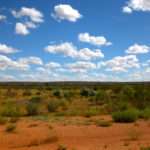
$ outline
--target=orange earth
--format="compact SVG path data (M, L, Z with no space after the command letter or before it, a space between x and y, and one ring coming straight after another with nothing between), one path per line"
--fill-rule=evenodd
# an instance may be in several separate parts
M51 123L46 121L27 119L28 118L23 118L16 123L16 129L13 133L9 133L5 131L6 125L0 125L0 150L57 150L60 145L65 145L67 148L67 150L139 150L143 147L147 147L150 146L150 122L142 120L135 122L137 123L123 124L114 123L109 127L100 127L95 125L81 124L64 124L63 121L59 122L55 122ZM66 118L66 120L70 120L73 118ZM83 118L79 117L78 120ZM85 121L88 118L84 118ZM108 118L110 117L105 117Z

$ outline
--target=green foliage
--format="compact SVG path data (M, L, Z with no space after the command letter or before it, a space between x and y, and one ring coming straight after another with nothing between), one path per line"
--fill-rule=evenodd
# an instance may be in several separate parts
M80 95L84 97L88 97L89 95L89 90L87 88L83 88L82 90L81 88Z
M140 116L138 117L145 119L150 119L150 108L145 108L145 109L140 111Z
M129 109L129 110L114 112L112 115L112 117L115 122L128 123L133 122L137 120L139 116L139 111L138 111L135 109Z
M6 127L5 131L8 132L14 132L16 128L16 125L14 124L8 124Z
M1 110L1 114L2 116L11 117L18 117L22 115L20 109L20 107L13 103L9 102L5 104Z
M39 105L37 103L29 102L26 107L27 115L32 116L40 114L39 113Z
M94 107L92 107L88 108L84 113L83 111L83 116L88 117L90 117L95 116L100 114L100 110L99 109Z
M56 97L61 97L61 91L57 89L58 90L54 90L53 93L53 95Z
M58 100L53 100L49 101L49 102L47 106L48 111L51 112L56 112L58 108L60 105L60 101Z
M37 96L35 96L31 98L30 101L30 102L35 103L40 103L42 101L41 97Z

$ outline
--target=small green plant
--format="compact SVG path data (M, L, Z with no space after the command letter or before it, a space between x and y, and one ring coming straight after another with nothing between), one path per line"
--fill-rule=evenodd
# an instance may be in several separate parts
M64 145L59 145L57 149L58 150L67 150L67 147Z
M141 147L140 150L150 150L150 147Z
M141 111L139 117L145 119L150 119L150 108L145 108L145 109Z
M14 124L8 124L6 127L5 131L8 132L14 132L16 128L16 125Z
M36 115L40 114L39 113L39 105L37 103L29 102L26 107L27 113L27 115L31 116Z
M54 92L53 90L53 95L56 97L61 97L61 91L59 90L55 90Z
M7 119L1 116L0 117L0 125L2 125L6 123L7 121Z
M53 100L49 101L49 102L47 106L48 112L56 112L60 104L60 100Z
M3 116L10 117L17 117L21 116L21 112L19 106L16 105L16 104L9 102L7 103L3 106L3 107L1 111L1 115Z
M96 125L102 127L108 127L112 125L112 122L104 120L98 120L97 122L96 120Z
M139 113L138 111L134 109L130 109L130 110L121 111L117 112L114 112L112 115L113 120L116 122L128 123L136 121L138 119Z

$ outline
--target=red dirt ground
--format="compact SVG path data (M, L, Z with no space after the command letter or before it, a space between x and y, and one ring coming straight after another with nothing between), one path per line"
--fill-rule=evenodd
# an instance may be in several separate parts
M119 124L113 123L113 125L109 127L99 127L95 125L64 125L60 123L50 123L42 121L32 120L26 119L22 119L17 123L17 127L15 133L9 133L5 131L6 125L0 125L0 150L57 150L58 145L65 145L67 148L67 150L140 150L140 147L145 147L150 146L150 121L138 121L137 123L127 124Z

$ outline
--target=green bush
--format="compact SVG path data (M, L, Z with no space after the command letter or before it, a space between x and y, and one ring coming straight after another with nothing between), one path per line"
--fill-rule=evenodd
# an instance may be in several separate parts
M143 110L141 110L140 115L139 117L145 119L150 119L150 108L146 108Z
M40 103L42 100L40 96L35 96L31 98L30 101L30 102L35 103Z
M55 90L54 92L53 90L53 95L56 97L61 97L61 91L59 90Z
M93 107L90 108L83 113L84 117L90 117L95 116L100 114L100 110L94 107L92 108Z
M116 112L115 111L112 115L113 120L116 122L128 123L136 121L138 119L139 113L137 110L133 109L130 109L128 110Z
M26 107L27 115L32 116L40 114L39 113L39 105L37 103L29 102Z
M49 102L47 106L48 112L56 112L59 106L60 102L57 100L53 100L49 101Z
M17 117L21 116L21 112L19 106L16 105L12 103L6 103L3 107L1 111L1 115L3 116L10 117Z

